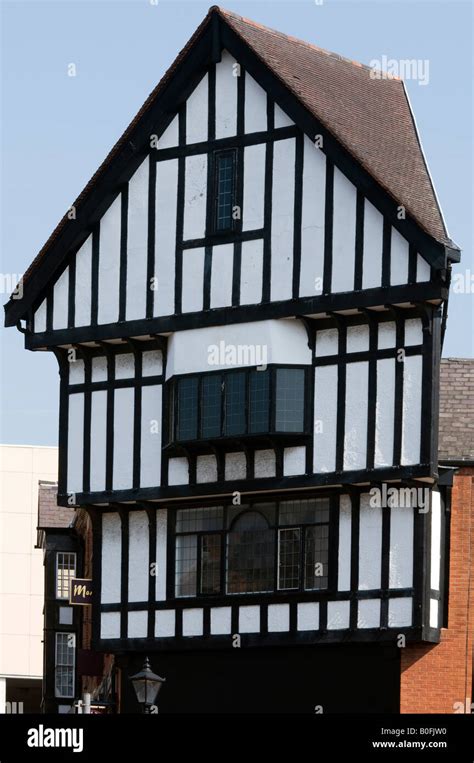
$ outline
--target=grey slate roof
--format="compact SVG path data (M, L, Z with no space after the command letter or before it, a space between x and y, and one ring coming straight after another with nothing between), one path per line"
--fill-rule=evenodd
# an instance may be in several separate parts
M440 461L450 460L455 461L474 461L474 359L464 359L450 358L441 360L440 391L440 413L439 446L438 456Z

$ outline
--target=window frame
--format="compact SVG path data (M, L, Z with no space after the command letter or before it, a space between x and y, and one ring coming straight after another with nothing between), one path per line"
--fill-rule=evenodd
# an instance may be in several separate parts
M238 165L237 156L237 148L227 148L223 149L215 150L212 155L213 168L212 177L212 219L211 224L212 228L209 233L215 235L223 235L231 233L236 229L236 224L238 221L233 219L233 210L236 203L237 181L237 169ZM231 206L230 223L229 227L221 228L218 227L219 198L219 160L226 156L231 156L232 160Z
M74 699L75 695L76 681L76 674L75 676L76 666L77 640L77 636L75 632L67 631L55 631L54 654L54 692L56 698L67 699ZM71 635L74 639L73 654L73 660L71 665L66 663L58 663L58 637L65 636L67 640ZM67 694L61 693L58 691L57 680L57 672L58 668L66 668L72 670L72 694Z
M59 557L70 556L74 556L74 561L73 574L69 576L69 584L72 579L76 576L77 572L77 553L73 551L56 551L55 556L55 596L56 600L61 601L69 601L70 597L70 584L68 592L66 596L59 595L59 591L65 587L63 586L59 587ZM72 569L68 567L67 570ZM62 568L63 571L66 568Z

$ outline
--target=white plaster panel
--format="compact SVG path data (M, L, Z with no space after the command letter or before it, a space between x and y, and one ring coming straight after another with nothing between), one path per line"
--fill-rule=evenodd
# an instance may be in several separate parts
M344 469L362 469L366 467L367 451L368 390L368 362L358 362L346 364L346 400L344 446Z
M149 156L147 157L136 170L129 182L127 243L126 298L126 320L135 320L145 317L147 285L148 214Z
M204 455L202 456L198 456L196 462L196 480L198 484L202 483L217 482L217 466L216 457L213 455Z
M358 326L349 326L347 329L347 352L351 353L354 352L361 352L369 350L369 327L365 325Z
M302 204L301 243L300 296L310 296L322 294L324 264L325 198L326 159L324 153L305 135L304 142L303 183Z
M315 602L303 602L297 604L297 627L298 631L313 631L319 629L319 603Z
M205 253L203 248L183 250L182 296L182 312L189 312L200 311L203 307L204 262Z
M351 542L352 520L352 509L350 497L343 494L340 498L339 515L339 545L338 568L338 591L350 590L351 584Z
M99 382L106 381L108 376L107 359L105 356L98 356L92 358L91 369L91 378L92 382Z
M285 476L300 475L306 473L306 448L303 446L284 448L283 459L283 472Z
M388 613L388 627L408 627L412 625L412 597L401 597L399 598L394 598L389 600Z
M285 127L294 125L294 123L284 111L275 103L274 110L274 124L275 128Z
M167 558L167 509L158 509L156 512L156 556L155 579L155 595L156 601L166 601L166 580Z
M276 472L276 462L275 451L271 449L265 450L257 450L254 455L255 459L254 464L255 478L259 478L274 477Z
M394 506L389 509L384 510L390 510L390 540L389 563L389 587L394 589L399 588L410 588L413 584L413 551L414 529L414 512L412 506Z
M250 241L243 242L241 250L241 272L240 295L240 305L261 303L262 299L263 269L263 239L258 239Z
M273 170L271 239L271 299L275 301L292 298L293 248L294 214L295 143L295 139L289 139L275 142L274 147Z
M246 73L245 78L245 107L244 111L245 129L245 133L259 132L263 132L267 130L267 94L252 76Z
M115 356L115 379L129 379L134 377L135 373L135 364L134 355L131 353L121 353Z
M210 629L211 635L227 635L231 634L231 607L212 607L211 612Z
M440 566L441 544L441 500L440 493L436 491L432 491L431 496L431 556L430 585L432 590L440 590Z
M338 354L338 333L337 329L328 329L324 330L320 330L316 332L316 338L315 355L318 357L336 355Z
M98 310L98 324L114 323L118 320L119 310L119 284L120 262L121 216L121 195L120 193L101 219L100 226L99 267Z
M377 374L376 412L374 466L377 467L393 465L394 428L395 408L395 358L381 359L376 362Z
M100 639L111 639L120 638L120 613L117 612L101 613L101 626Z
M239 633L255 633L260 631L260 607L251 605L249 606L243 606L239 607Z
M334 471L336 462L336 438L337 416L337 378L338 374L337 365L319 367L315 369L315 404L314 457L313 461L315 473Z
M263 228L264 224L265 157L266 148L264 143L251 146L244 147L243 197L242 222L242 230L254 230Z
M127 638L147 638L148 620L148 612L144 610L142 611L130 611L128 614L128 627Z
M421 423L421 403L422 381L422 355L417 356L405 357L404 364L403 389L402 447L401 461L403 465L420 463Z
M180 457L176 458L170 458L168 466L168 485L172 485L189 484L189 474L188 461L186 457Z
M133 453L134 431L134 388L122 388L114 391L114 439L113 462L113 490L126 489L133 487Z
M142 352L142 376L146 377L158 375L161 375L163 370L162 353L160 350L153 350L149 351Z
M67 460L67 487L68 493L82 492L83 488L83 442L84 420L84 394L80 393L69 395L68 425Z
M408 284L408 279L409 251L409 246L406 240L396 229L392 227L391 235L390 278L391 285Z
M67 328L68 324L69 271L69 266L63 272L54 285L53 294L53 329L60 329Z
M237 452L235 453L227 453L225 457L225 480L237 480L246 478L246 457L244 452Z
M92 262L92 235L90 235L77 252L75 265L76 269L75 294L75 326L85 326L90 324L91 320L91 296L92 288L91 284Z
M195 239L204 237L206 220L207 160L207 154L200 154L186 157L185 162L184 224L183 234L184 240Z
M154 288L153 292L154 300L154 316L170 315L174 312L175 288L176 226L178 159L173 159L157 163L156 174L155 221L155 239Z
M405 321L405 333L404 342L405 346L417 345L421 345L423 342L423 332L422 321L418 317L413 319L409 319Z
M359 628L380 628L381 599L368 599L359 601L358 605L357 626Z
M328 602L327 607L327 630L339 630L349 628L350 616L350 601L335 601L333 602Z
M270 604L268 607L268 632L287 632L289 629L289 604Z
M396 326L395 322L390 321L380 323L378 327L378 349L385 349L392 348L396 346Z
M157 610L155 616L155 637L159 638L164 637L175 637L175 610Z
M363 259L363 270L362 285L363 289L380 287L382 278L382 260L383 238L383 217L379 211L365 198L364 213Z
M209 86L207 73L202 79L188 98L186 104L186 143L188 144L208 141L208 94Z
M182 628L183 636L201 636L203 632L203 609L198 608L183 609L183 617Z
M346 176L335 167L334 172L333 232L332 271L332 292L338 292L353 291L354 286L355 244L356 213L356 202L357 194L355 186L348 180Z
M84 375L84 361L76 356L75 360L69 362L69 384L79 384L84 383L85 376Z
M431 628L439 628L439 602L434 599L430 599L429 622Z
M103 514L102 519L102 552L101 563L102 567L101 582L101 601L103 604L112 603L119 603L121 600L121 560L122 556L121 531L121 522L119 514L115 512L110 513L108 512Z
M140 482L141 487L151 487L160 485L161 477L161 457L162 405L162 388L160 384L151 386L143 386L142 391L141 416L141 449Z
M149 569L149 533L148 518L145 511L133 511L129 513L129 584L128 597L130 602L148 601Z
M178 115L176 115L162 134L158 141L158 149L162 149L174 147L178 145L179 139L179 120Z
M107 391L94 391L91 396L91 425L90 448L90 488L92 492L105 490L106 448L107 437L106 432Z
M430 266L426 260L422 256L418 254L417 257L417 269L416 278L417 282L426 282L430 281L431 277L431 270Z
M382 508L370 506L368 494L362 494L360 498L359 552L359 590L367 590L380 588L381 584L381 558L382 536Z
M46 331L47 309L47 301L45 298L36 311L34 317L34 329L35 333L42 333Z
M213 247L212 252L211 286L210 297L210 304L211 308L230 306L232 302L233 259L234 245L231 243Z
M237 76L233 76L237 73L237 68L234 68L235 60L225 49L222 53L221 61L216 66L216 139L235 135L237 128Z

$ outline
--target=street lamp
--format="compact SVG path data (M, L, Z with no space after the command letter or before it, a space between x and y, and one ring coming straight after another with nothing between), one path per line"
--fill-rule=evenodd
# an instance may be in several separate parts
M151 669L148 657L146 657L141 671L130 677L135 691L138 702L143 708L143 712L148 714L152 705L154 705L158 693L166 679L154 674Z

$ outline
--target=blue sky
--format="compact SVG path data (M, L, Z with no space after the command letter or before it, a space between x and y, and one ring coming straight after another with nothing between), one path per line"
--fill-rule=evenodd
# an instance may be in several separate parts
M2 273L22 274L63 215L206 13L211 2L171 0L59 0L31 2L0 0L2 31L2 144L1 227ZM407 87L436 189L452 237L463 250L463 263L455 268L455 274L474 274L472 251L472 106L472 5L470 1L369 2L326 0L243 2L229 0L223 7L366 64L383 56L396 59L413 58L429 61L429 83L425 86L409 80ZM1 330L2 385L0 442L52 445L57 443L59 381L56 360L51 354L24 352L22 336L15 329ZM474 281L469 293L451 293L444 357L473 357ZM75 64L77 77L68 77L68 64Z

